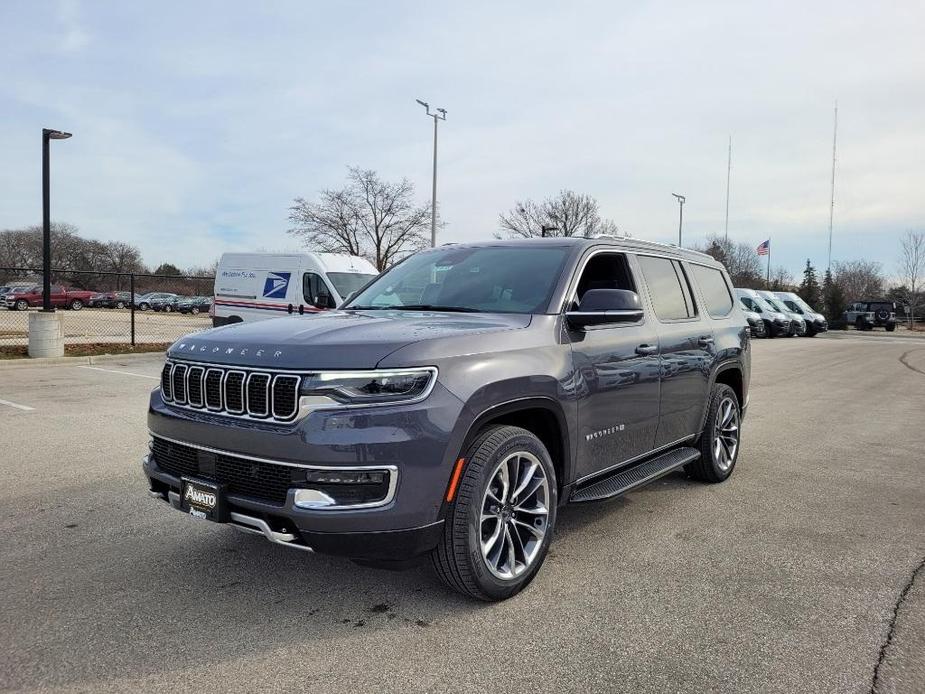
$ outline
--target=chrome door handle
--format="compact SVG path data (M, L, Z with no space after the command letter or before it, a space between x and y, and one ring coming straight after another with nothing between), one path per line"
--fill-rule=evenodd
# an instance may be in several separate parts
M658 346L654 345L643 344L636 347L635 351L637 355L644 356L650 356L656 354L658 350Z

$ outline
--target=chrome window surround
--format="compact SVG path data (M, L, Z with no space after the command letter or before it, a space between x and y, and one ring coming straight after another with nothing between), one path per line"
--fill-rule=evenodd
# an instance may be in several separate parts
M399 472L396 465L388 464L369 466L331 466L294 463L253 456L178 440L157 434L149 430L149 436L158 438L168 442L215 454L248 460L263 463L303 469L307 471L315 470L324 471L352 471L389 472L389 482L385 497L378 501L347 505L335 505L313 508L309 510L323 512L374 508L388 505L394 498L397 488ZM296 486L289 489L301 489ZM149 441L149 449L152 447Z

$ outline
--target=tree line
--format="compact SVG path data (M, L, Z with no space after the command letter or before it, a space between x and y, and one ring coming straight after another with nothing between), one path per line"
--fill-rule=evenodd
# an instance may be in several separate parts
M130 282L129 274L167 275L166 279L147 278L138 280L136 290L143 288L181 293L211 293L211 287L206 288L206 283L188 278L214 276L216 264L204 267L190 267L183 270L170 263L164 263L152 268L143 262L140 250L134 245L121 241L102 241L81 236L77 227L67 223L56 222L51 225L51 265L56 271L53 277L54 282L81 289L100 291L128 290ZM43 228L34 224L25 228L0 230L0 284L15 281L41 281L40 269L43 263ZM39 269L39 273L14 272L14 268ZM121 273L116 275L103 273Z
M311 250L364 256L381 271L408 255L429 245L430 204L416 201L413 183L405 179L395 182L386 181L374 170L350 166L345 184L340 187L322 190L315 200L296 198L289 210L290 233ZM867 260L836 261L820 280L809 258L799 283L783 266L773 266L768 278L753 245L714 235L695 248L717 259L726 266L735 287L797 292L812 306L825 313L830 321L837 322L847 304L855 300L886 297L914 308L922 301L922 276L925 272L925 234L909 231L903 240L899 274L900 286L890 286L881 264ZM620 231L615 222L602 216L596 199L590 195L565 189L540 201L529 199L517 201L510 210L499 214L496 238L566 237L577 236L590 237L602 234L618 235Z

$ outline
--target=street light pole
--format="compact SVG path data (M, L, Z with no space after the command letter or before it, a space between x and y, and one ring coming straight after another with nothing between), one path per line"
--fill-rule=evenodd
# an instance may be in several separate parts
M686 201L686 197L672 192L672 196L676 197L679 203L679 227L678 236L679 234L678 246L681 247L682 245L682 236L683 214L683 206Z
M50 208L50 139L66 139L71 137L71 133L42 128L42 154L43 160L42 164L43 210L43 312L54 312L51 302L51 284L50 279L51 269Z
M426 114L434 119L433 169L432 192L432 213L431 236L431 246L436 247L436 226L437 204L437 156L438 134L438 120L446 120L446 110L441 108L436 108L434 112L431 112L429 104L419 99L416 99L417 103L425 107Z

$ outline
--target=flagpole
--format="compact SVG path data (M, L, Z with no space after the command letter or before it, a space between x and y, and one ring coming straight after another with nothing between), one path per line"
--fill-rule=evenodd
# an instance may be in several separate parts
M771 288L771 239L768 239L768 278L765 283L768 285L768 290L772 289Z

